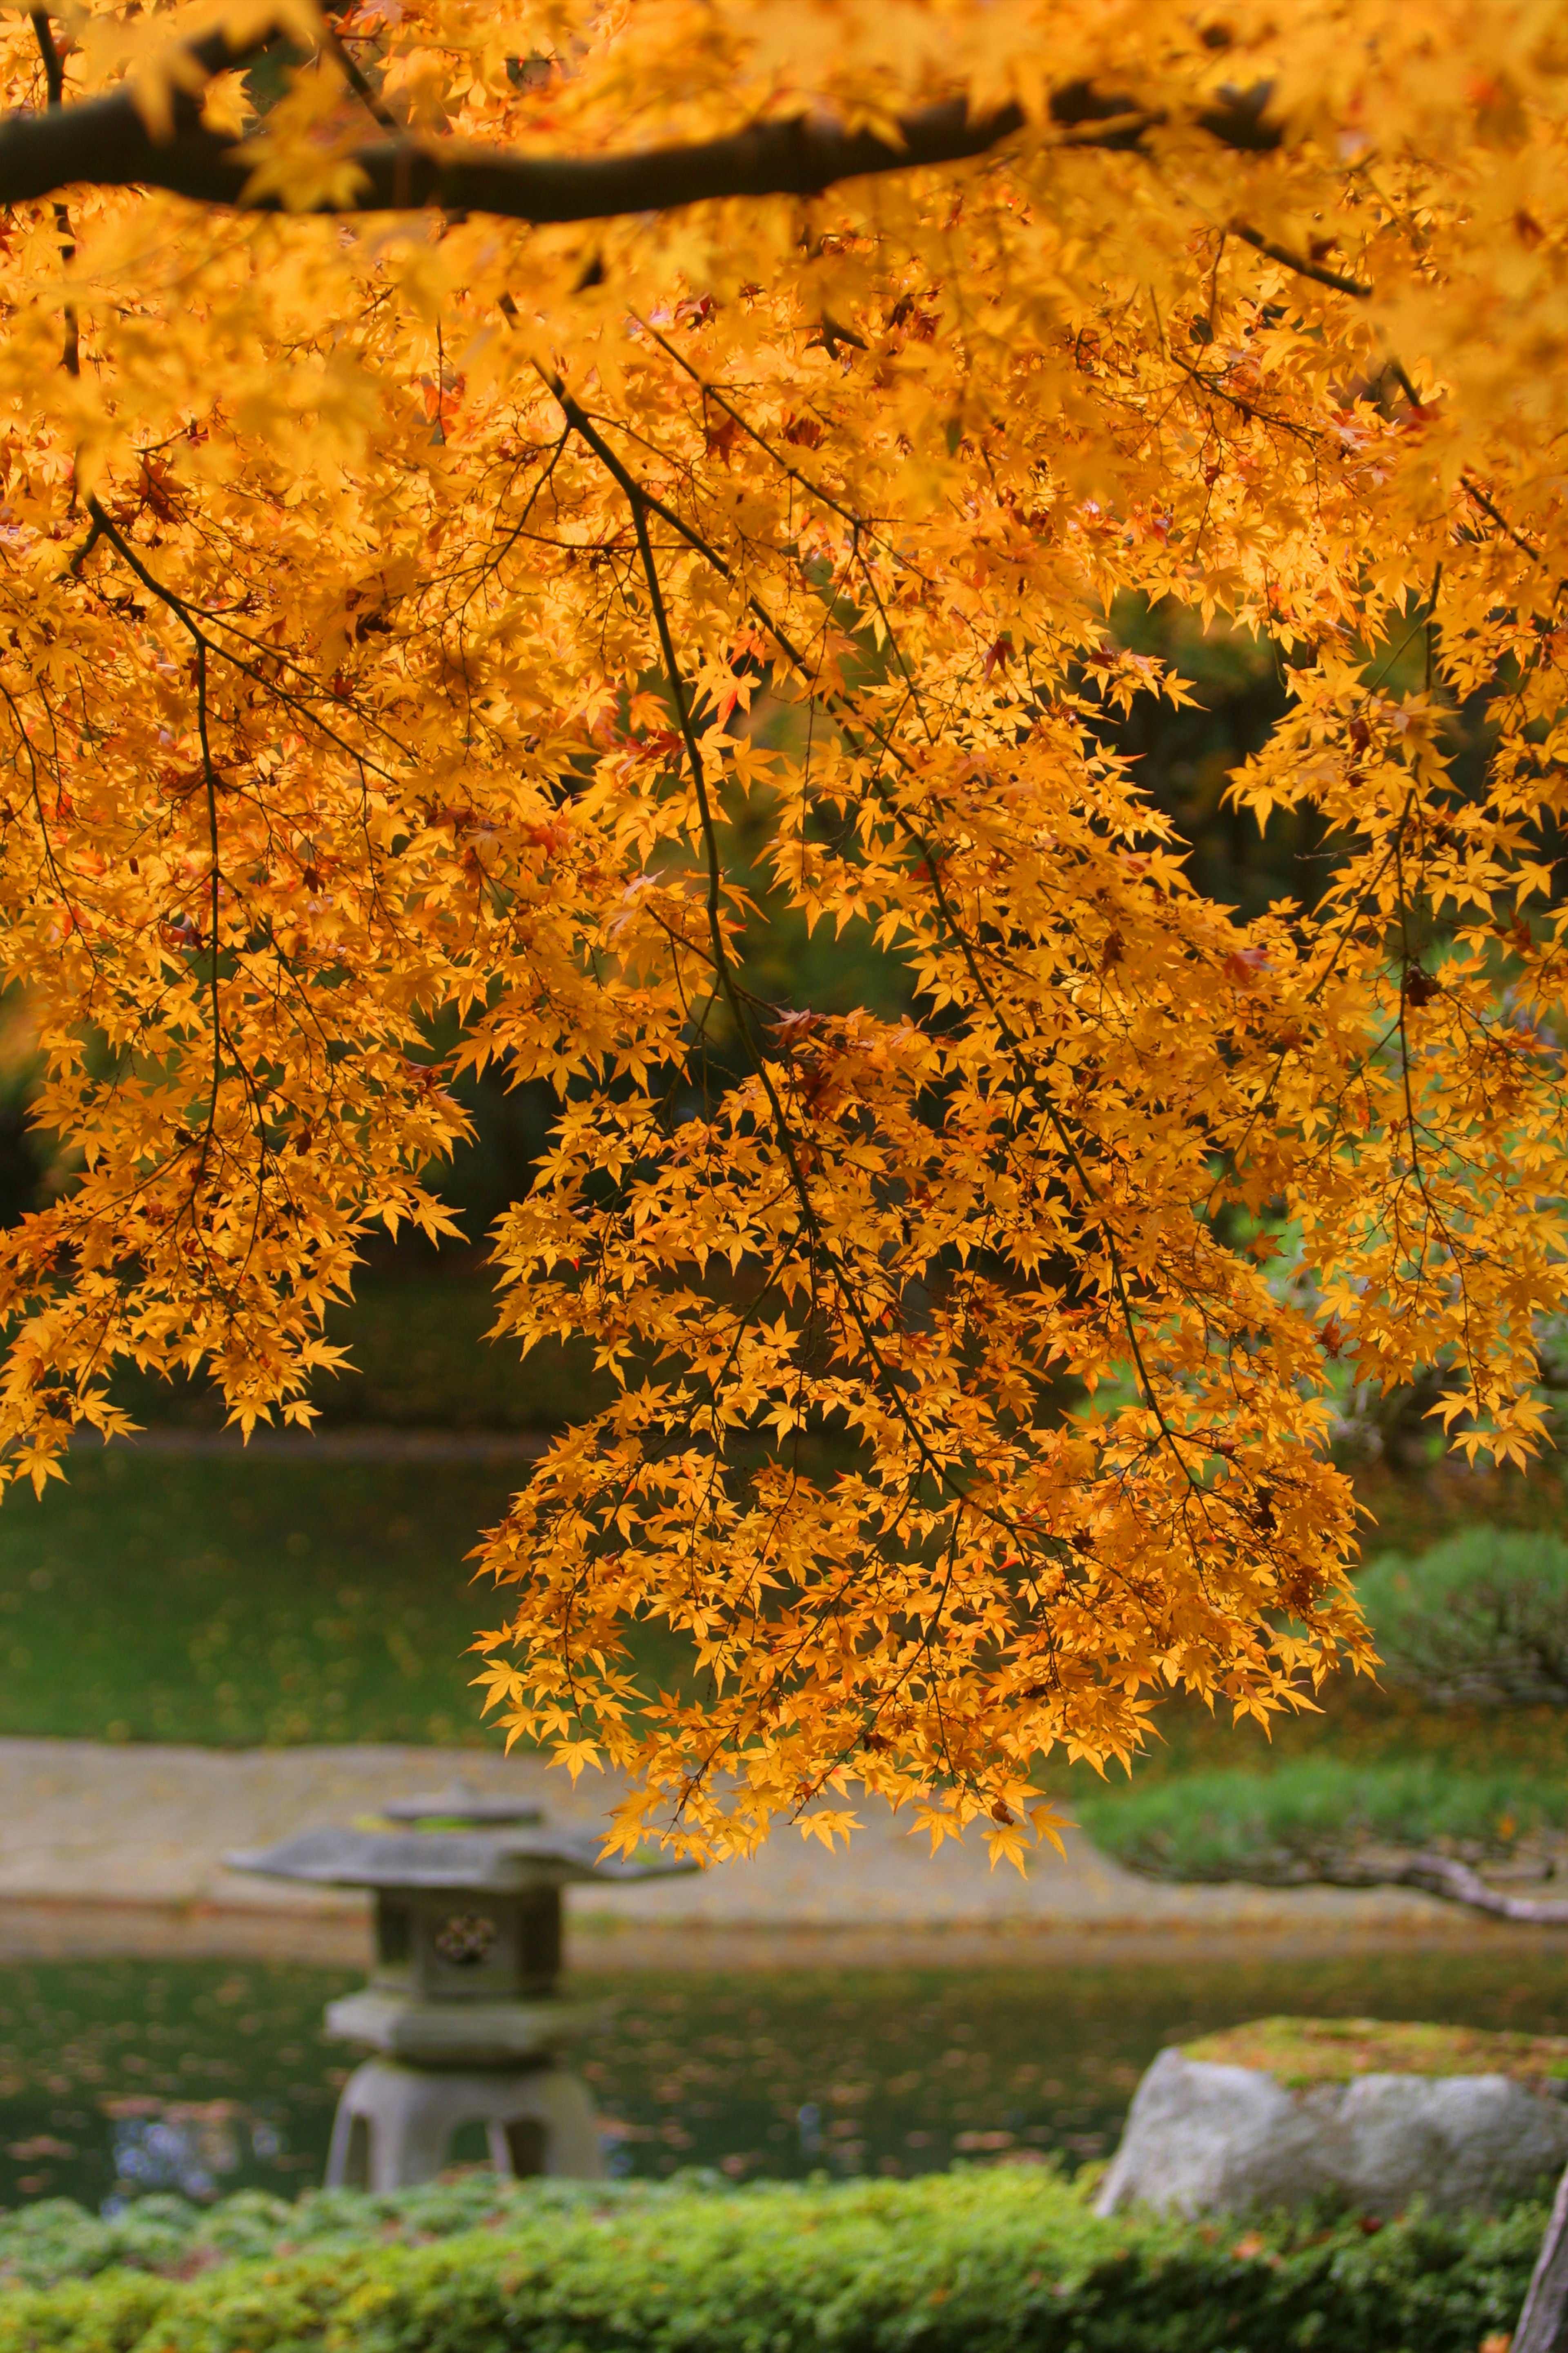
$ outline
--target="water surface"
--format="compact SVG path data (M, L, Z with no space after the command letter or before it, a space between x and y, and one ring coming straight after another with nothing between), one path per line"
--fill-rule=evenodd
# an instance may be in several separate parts
M717 2167L732 2178L910 2174L950 2166L1055 2157L1069 2167L1110 2154L1138 2075L1165 2043L1270 2012L1374 2016L1568 2033L1568 1939L1490 1939L1473 1947L1287 1960L1175 1959L1171 1963L594 1976L578 1988L604 2010L580 2056L604 2117L612 2170L657 2178L689 2166ZM355 2057L322 2034L321 2004L356 1981L352 1973L279 1965L92 1960L0 1966L0 2205L65 2193L89 2206L149 2189L181 2189L199 2198L252 2183L290 2194L321 2179L337 2090Z

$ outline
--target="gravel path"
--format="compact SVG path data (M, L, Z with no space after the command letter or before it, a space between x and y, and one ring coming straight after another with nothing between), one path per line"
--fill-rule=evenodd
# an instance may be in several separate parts
M516 1789L562 1819L591 1823L603 1814L608 1784L590 1774L574 1789L562 1773L490 1751L344 1746L229 1752L184 1747L0 1738L0 1955L100 1951L248 1954L358 1963L366 1954L364 1898L249 1879L224 1868L224 1852L264 1843L295 1830L371 1815L386 1799L439 1787L458 1774L484 1788ZM931 1856L880 1805L860 1809L865 1830L837 1854L784 1830L757 1860L650 1885L574 1888L567 1896L576 1967L771 1965L827 1951L847 1959L880 1956L961 1960L1003 1951L1063 1958L1116 1952L1169 1957L1173 1947L1258 1951L1484 1936L1496 1930L1414 1893L1173 1888L1136 1879L1069 1832L1066 1861L1042 1850L1024 1877L1006 1865L992 1873L977 1839Z

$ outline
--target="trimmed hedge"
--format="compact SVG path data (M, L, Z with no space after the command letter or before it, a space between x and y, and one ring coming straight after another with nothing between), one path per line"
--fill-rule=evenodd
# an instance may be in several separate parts
M1545 2219L1542 2209L1522 2208L1498 2221L1415 2216L1377 2228L1345 2219L1331 2226L1202 2227L1142 2218L1096 2219L1080 2191L1048 2171L1017 2168L889 2183L561 2192L552 2184L495 2199L493 2223L426 2244L367 2242L377 2201L337 2205L338 2236L258 2260L226 2260L214 2244L206 2272L184 2279L119 2268L45 2289L16 2286L0 2296L0 2353L1469 2353L1515 2322Z
M1179 1881L1294 1884L1308 1882L1363 1842L1415 1847L1448 1838L1492 1851L1506 1851L1521 1832L1568 1828L1568 1780L1516 1766L1466 1773L1436 1756L1363 1765L1325 1757L1288 1759L1271 1770L1224 1769L1152 1781L1126 1794L1088 1795L1075 1806L1076 1820L1100 1847L1122 1863L1149 1876Z
M1568 1704L1568 1545L1555 1531L1500 1529L1482 1525L1462 1529L1416 1559L1391 1552L1374 1560L1358 1580L1357 1595L1372 1624L1388 1676L1414 1685L1438 1704L1468 1702L1493 1706Z
M609 2202L662 2200L681 2193L681 2182L595 2186L573 2180L514 2182L479 2168L455 2170L438 2181L389 2193L310 2189L293 2201L260 2189L243 2190L206 2206L175 2194L149 2194L97 2215L66 2197L33 2200L15 2210L0 2209L0 2285L47 2286L117 2266L189 2277L222 2263L296 2253L307 2249L426 2242L470 2230L537 2221L544 2211L603 2211Z

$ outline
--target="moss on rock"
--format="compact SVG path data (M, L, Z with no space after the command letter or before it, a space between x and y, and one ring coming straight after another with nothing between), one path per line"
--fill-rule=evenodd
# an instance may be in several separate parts
M1253 2068L1291 2090L1347 2082L1372 2073L1434 2076L1499 2074L1539 2092L1568 2085L1568 2039L1424 2023L1386 2022L1370 2019L1317 2019L1283 2016L1245 2023L1182 2045L1184 2055L1193 2060Z

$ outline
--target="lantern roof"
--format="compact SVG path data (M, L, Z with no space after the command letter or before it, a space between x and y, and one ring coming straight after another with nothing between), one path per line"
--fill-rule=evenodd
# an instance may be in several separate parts
M467 1891L491 1894L521 1894L535 1887L591 1881L625 1883L682 1873L696 1867L660 1854L603 1858L599 1831L552 1824L539 1807L456 1781L441 1790L392 1800L378 1814L347 1826L304 1831L266 1848L226 1854L229 1868L262 1875L328 1885Z

